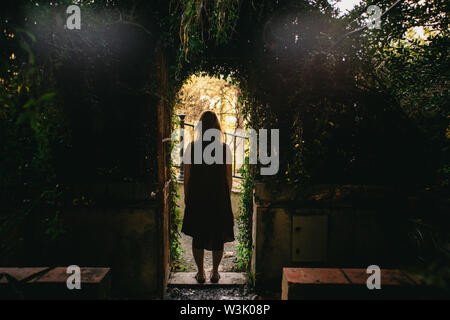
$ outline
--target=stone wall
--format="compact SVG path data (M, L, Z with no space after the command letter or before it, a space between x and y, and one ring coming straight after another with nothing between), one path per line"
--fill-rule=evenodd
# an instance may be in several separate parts
M64 238L60 248L66 264L74 264L82 266L92 266L111 267L113 297L138 297L157 296L158 286L158 261L161 242L158 237L157 216L158 211L153 207L141 208L109 208L81 209L66 212L64 219L64 227L67 231L68 236Z
M264 184L256 183L253 219L253 243L254 249L252 258L251 269L255 277L257 287L280 289L282 268L287 267L315 266L332 267L366 267L373 264L385 267L406 263L410 259L407 235L407 218L409 210L406 202L396 198L396 193L391 188L367 186L315 186L307 200L299 201L291 201L293 194L288 190L274 193Z
M45 230L37 230L38 222L41 218L37 215L33 217L36 223L27 223L28 237L22 246L6 261L0 261L1 266L20 267L59 266L78 265L82 267L111 267L111 273L112 291L110 295L114 298L154 298L161 297L164 274L164 268L162 256L163 247L161 221L162 212L159 192L153 200L150 195L152 191L156 191L155 185L151 184L133 182L93 184L74 187L71 191L73 198L80 201L74 201L74 205L68 206L62 210L61 218L63 233L54 241L49 241L45 236Z

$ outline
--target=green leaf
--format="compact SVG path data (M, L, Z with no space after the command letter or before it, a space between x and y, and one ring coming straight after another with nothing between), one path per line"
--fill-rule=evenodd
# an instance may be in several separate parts
M28 54L28 61L30 64L34 64L35 61L34 56L29 45L25 42L21 42L20 47L24 49Z
M36 100L34 98L30 98L25 104L23 107L25 109L27 109L32 106L36 104Z
M56 94L52 92L51 93L47 93L41 96L37 101L37 103L45 102L46 101L51 100Z
M22 33L29 37L33 42L36 42L36 37L30 32L22 28L16 28L16 33Z
M25 112L21 114L20 115L17 120L16 123L18 125L22 124L24 121L30 117L30 111L26 111L28 112Z

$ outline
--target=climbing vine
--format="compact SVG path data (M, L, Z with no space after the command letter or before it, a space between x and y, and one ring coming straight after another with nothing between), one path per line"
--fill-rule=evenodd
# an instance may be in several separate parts
M254 179L251 166L249 164L249 159L247 156L243 165L240 171L242 178L242 194L237 221L238 225L238 233L237 237L238 243L237 249L236 266L237 270L248 270L252 254L252 226L253 204L253 195Z
M213 40L216 45L222 45L227 43L231 38L235 29L239 16L239 11L241 0L215 0L211 1L205 0L179 0L177 1L172 1L173 12L181 15L179 34L181 45L181 50L184 55L184 59L188 60L189 55L196 55L201 54L204 50L208 41Z
M181 247L180 237L180 233L182 222L182 217L181 211L178 207L177 200L180 196L177 189L178 189L176 181L177 181L175 168L171 163L170 168L171 183L170 186L170 200L169 206L170 226L169 230L170 234L169 238L170 240L170 255L172 264L172 268L178 269L180 267L176 264L179 260L183 251Z

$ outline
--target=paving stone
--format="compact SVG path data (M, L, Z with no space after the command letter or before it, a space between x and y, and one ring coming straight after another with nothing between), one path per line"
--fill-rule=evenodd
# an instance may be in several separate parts
M18 283L14 282L10 283L4 278L0 281L0 300L3 299L106 299L111 297L111 283L110 268L99 268L81 267L81 289L77 289L69 290L67 286L67 279L71 274L66 273L68 267L56 267L23 283ZM0 273L6 273L19 281L21 281L30 276L45 270L45 266L38 268L0 268Z
M399 270L395 269L381 269L381 286L390 286L415 285L417 284L411 280L406 274ZM347 275L352 284L354 284L366 286L367 280L370 274L368 274L366 269L349 269L345 268L341 270Z
M318 284L316 285L325 284L348 284L350 283L345 276L339 269L325 268L283 268L283 274L289 283L302 284Z
M17 280L20 281L32 275L42 271L46 269L45 267L41 267L39 268L0 268L0 274L5 273L11 276ZM8 282L7 281L6 278L2 277L4 278L0 279L0 284L4 284Z
M51 270L47 273L40 277L31 280L32 283L66 283L67 279L69 275L66 271L68 269L65 267L58 267ZM81 284L88 283L100 283L106 276L110 270L110 268L81 268Z
M282 288L281 299L286 300L324 299L332 299L339 296L339 292L342 291L342 288L351 283L339 269L327 268L283 268L282 281Z
M198 283L195 278L196 272L173 272L170 276L168 283L169 286L237 286L244 285L248 283L248 277L246 273L224 272L220 273L221 277L218 283L211 283L209 280L209 272L205 272L206 277L206 281L202 284Z
M441 293L432 288L426 288L420 285L404 272L397 269L381 269L380 280L381 278L381 289L369 289L367 285L367 279L372 275L367 273L367 269L363 268L352 269L348 268L283 268L282 289L282 300L330 299L421 299L429 297L440 297Z

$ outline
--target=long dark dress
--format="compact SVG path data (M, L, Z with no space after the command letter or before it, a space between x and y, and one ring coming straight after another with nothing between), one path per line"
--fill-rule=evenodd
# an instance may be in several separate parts
M224 143L224 159L223 164L193 164L193 150L186 151L191 154L191 163L189 180L188 193L185 197L185 212L181 231L185 234L193 237L193 243L195 248L211 250L222 250L225 242L234 241L233 227L234 223L229 189L226 172L226 146ZM188 147L191 148L192 144Z

